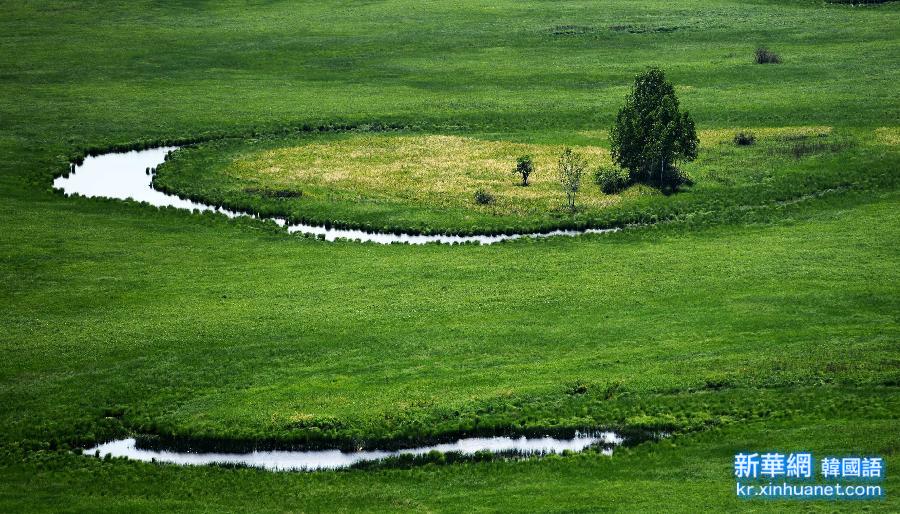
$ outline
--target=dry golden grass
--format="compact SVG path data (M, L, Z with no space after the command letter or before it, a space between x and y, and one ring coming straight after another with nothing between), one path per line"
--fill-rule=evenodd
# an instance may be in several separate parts
M243 180L251 180L273 187L303 188L305 194L344 198L392 200L426 204L437 207L464 206L509 214L561 209L565 197L557 180L556 165L563 146L518 143L503 141L488 141L465 137L442 135L412 136L365 135L272 150L246 155L230 165L227 173ZM601 207L618 201L618 197L604 195L592 181L593 170L601 164L610 164L609 152L600 146L577 147L589 162L578 198L578 205L589 208ZM512 172L517 156L531 155L535 163L535 171L529 179L529 187L520 187L520 177ZM474 205L473 193L481 188L495 196L495 204L488 206Z
M900 146L900 127L896 126L892 126L890 127L880 127L875 130L875 140L879 143L891 146Z

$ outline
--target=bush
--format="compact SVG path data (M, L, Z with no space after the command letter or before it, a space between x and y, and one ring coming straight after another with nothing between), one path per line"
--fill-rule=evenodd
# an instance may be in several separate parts
M569 385L566 392L570 395L582 395L588 392L589 388L589 384L581 380L579 380Z
M775 53L763 47L759 47L755 52L755 62L758 64L765 64L770 63L777 64L781 62L780 57Z
M494 196L487 192L482 189L475 190L474 196L475 202L480 205L486 205L494 203Z
M739 146L747 146L755 144L755 135L751 132L742 132L737 133L734 137L734 143Z
M629 184L629 176L628 172L619 168L612 166L601 166L594 171L594 181L600 188L604 194L615 194L625 189Z

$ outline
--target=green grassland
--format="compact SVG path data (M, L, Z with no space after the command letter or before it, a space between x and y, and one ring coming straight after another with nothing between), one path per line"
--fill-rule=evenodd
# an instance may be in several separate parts
M3 2L0 28L0 511L213 511L471 510L590 511L792 510L798 502L746 502L735 498L731 464L734 452L749 449L883 455L887 462L886 499L878 502L802 502L803 510L897 510L900 374L898 269L900 126L900 5L855 7L811 1L676 1L627 2ZM604 136L636 73L653 64L664 67L703 136L700 158L688 167L697 185L678 195L634 194L569 217L552 209L550 195L533 214L483 212L464 204L472 193L459 189L454 208L435 210L425 197L392 204L384 213L364 213L351 201L304 205L246 191L256 176L227 176L232 163L309 144L435 134L495 144L608 148ZM663 428L674 435L602 456L595 453L535 459L424 465L316 473L271 473L248 469L192 468L91 459L70 452L76 446L133 433L233 444L253 443L362 444L413 442L460 433L567 430L586 427ZM613 234L454 247L329 243L288 235L272 224L150 207L133 202L64 197L49 186L70 159L90 149L197 138L209 141L180 154L159 170L165 186L215 202L296 217L459 231L636 222L651 224ZM782 65L754 65L751 55L758 44L780 53ZM746 149L729 143L735 130L756 131L759 143ZM806 141L784 138L809 129Z

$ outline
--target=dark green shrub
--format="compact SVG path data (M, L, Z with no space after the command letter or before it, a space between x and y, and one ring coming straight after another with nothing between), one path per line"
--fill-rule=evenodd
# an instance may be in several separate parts
M768 63L777 64L781 62L780 57L775 53L771 51L764 47L758 47L755 52L755 62L758 64L770 64Z
M475 202L480 205L486 205L494 203L494 196L482 189L475 190L474 196Z
M589 384L581 380L578 380L567 387L566 393L570 395L582 395L588 392L589 388Z
M739 146L747 146L755 144L755 135L751 132L744 132L742 131L737 133L734 137L734 143Z
M615 194L625 189L629 184L629 175L627 171L613 166L601 166L594 171L594 181L600 188L604 194Z

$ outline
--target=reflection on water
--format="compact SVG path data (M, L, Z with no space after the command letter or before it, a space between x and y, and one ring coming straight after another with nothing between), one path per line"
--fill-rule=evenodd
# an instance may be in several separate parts
M85 450L85 454L126 458L147 462L159 462L186 465L232 464L249 466L278 471L304 470L308 471L346 468L360 462L381 460L402 455L423 455L433 451L444 453L457 452L467 455L485 451L494 453L513 452L524 455L559 453L566 450L578 452L595 445L602 445L604 454L612 455L612 446L620 445L624 440L611 431L590 435L578 434L572 439L509 437L466 438L450 443L391 451L378 450L347 452L331 450L291 451L286 450L258 451L247 453L202 453L139 449L134 438L113 441Z
M244 216L255 216L193 201L159 191L152 187L152 176L147 169L154 169L164 161L166 154L177 149L177 147L163 147L145 150L89 156L68 175L55 178L53 185L67 194L77 194L87 197L100 197L141 201L160 207L172 207L221 213L229 217ZM489 244L526 237L574 236L583 234L612 232L619 229L558 230L550 232L486 236L421 235L365 232L361 230L329 228L320 225L292 224L287 226L288 232L322 236L328 241L345 239L384 244L398 243L421 244L435 242L453 244L475 242ZM280 218L270 218L280 226L286 226L285 220Z

